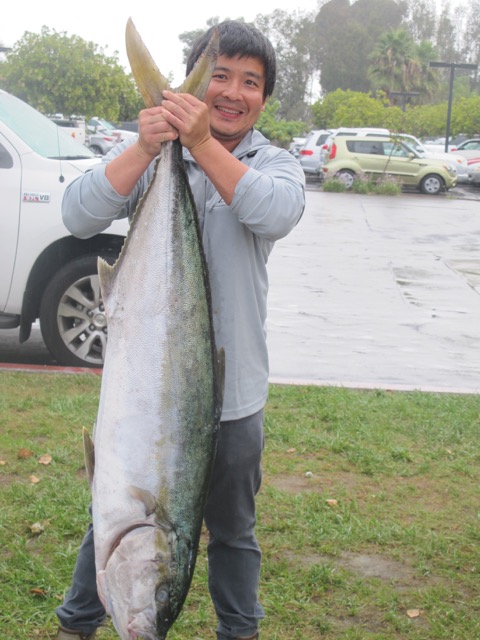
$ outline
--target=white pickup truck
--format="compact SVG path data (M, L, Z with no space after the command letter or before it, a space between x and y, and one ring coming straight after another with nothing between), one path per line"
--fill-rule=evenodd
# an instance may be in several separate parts
M107 329L97 273L97 258L100 254L109 261L115 260L123 244L128 228L127 220L116 222L105 232L86 240L74 238L62 224L61 205L64 191L68 183L100 161L88 148L74 139L49 119L16 97L0 89L0 182L1 204L0 245L0 330L19 327L19 341L24 343L30 336L32 323L39 319L43 340L58 364L72 366L102 366L107 336Z

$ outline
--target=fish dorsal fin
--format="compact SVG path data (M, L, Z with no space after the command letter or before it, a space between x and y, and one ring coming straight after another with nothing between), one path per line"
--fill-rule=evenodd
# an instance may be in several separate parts
M87 429L84 426L83 431L83 440L84 450L85 464L87 475L90 485L91 485L93 481L95 462L95 450L94 443Z
M168 80L162 75L147 48L143 42L131 18L129 17L126 28L126 49L132 72L139 91L147 107L153 107L161 104L163 100L162 91L169 87ZM190 93L203 100L215 66L219 48L219 42L220 38L218 29L215 29L211 39L189 75L176 91Z

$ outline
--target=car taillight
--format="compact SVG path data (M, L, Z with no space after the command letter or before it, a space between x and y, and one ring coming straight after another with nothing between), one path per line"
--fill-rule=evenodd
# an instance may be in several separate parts
M336 154L337 148L335 143L333 143L329 154L329 159L331 160L335 158Z
M300 149L299 155L310 156L308 155L313 155L313 151L312 150L308 150L302 149L301 151Z

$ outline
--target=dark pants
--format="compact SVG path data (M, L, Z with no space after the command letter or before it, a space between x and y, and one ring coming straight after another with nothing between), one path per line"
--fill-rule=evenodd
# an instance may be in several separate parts
M258 600L258 587L261 559L261 553L254 534L255 520L255 496L261 485L261 460L263 448L263 410L253 415L239 420L221 422L218 445L211 486L205 510L205 522L210 534L208 547L209 587L218 620L217 635L220 640L251 635L257 629L259 620L265 616ZM87 634L99 626L105 619L105 611L97 595L94 556L93 530L90 524L78 553L71 586L63 603L56 611L61 625L68 629L75 629Z

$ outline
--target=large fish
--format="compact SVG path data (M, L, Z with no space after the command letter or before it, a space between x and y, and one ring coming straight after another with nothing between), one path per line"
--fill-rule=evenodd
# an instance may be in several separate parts
M94 439L85 434L87 468L91 482L94 535L98 593L122 640L163 640L184 603L193 574L220 419L223 387L223 353L215 348L208 277L197 216L184 167L180 142L165 142L156 163L155 174L136 211L121 254L113 267L99 259L99 274L109 331ZM127 48L138 84L147 104L161 102L160 84L167 87L130 21L127 27ZM217 35L181 89L203 97L215 63L218 40ZM152 87L147 84L153 73Z

